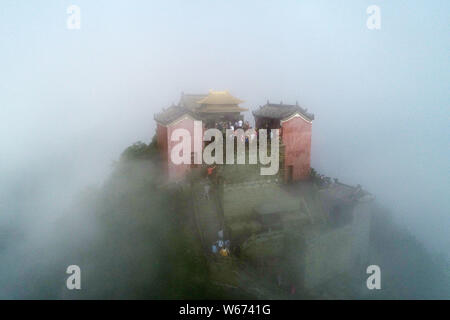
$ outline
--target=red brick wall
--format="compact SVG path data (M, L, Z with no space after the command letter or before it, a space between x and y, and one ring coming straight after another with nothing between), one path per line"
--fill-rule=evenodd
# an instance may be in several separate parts
M157 136L157 143L159 151L163 160L164 171L167 172L168 169L167 164L168 154L167 152L168 148L168 144L167 127L164 126L158 123L157 124L156 132Z
M189 131L191 136L191 152L194 152L194 120L190 118L186 118L167 127L167 134L168 150L167 150L168 178L171 180L177 180L183 178L190 169L191 165L189 164L175 164L171 161L170 156L173 147L180 142L171 142L170 139L173 131L180 128L183 128ZM197 139L203 139L203 131ZM189 159L191 159L191 155L189 155ZM197 156L201 157L201 154Z
M306 179L309 177L310 169L311 145L311 131L312 127L311 123L299 117L294 117L289 120L282 123L282 141L285 146L285 178L288 179L289 170L287 166L293 166L292 181Z

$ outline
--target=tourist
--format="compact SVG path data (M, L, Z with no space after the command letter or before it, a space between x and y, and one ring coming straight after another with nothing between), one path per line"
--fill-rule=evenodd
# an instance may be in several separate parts
M227 249L225 248L223 248L219 250L220 254L220 255L225 257L228 256L229 253Z
M207 174L208 178L211 177L212 177L213 172L214 174L214 168L215 170L216 166L211 166L207 168Z

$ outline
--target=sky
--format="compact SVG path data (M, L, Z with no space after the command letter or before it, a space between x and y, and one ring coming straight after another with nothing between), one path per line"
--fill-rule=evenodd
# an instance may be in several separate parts
M181 93L206 93L209 89L226 90L246 102L242 105L252 110L268 101L291 103L296 101L315 115L312 138L312 166L320 172L350 184L359 184L375 195L379 202L391 209L399 223L411 230L433 250L450 252L449 147L449 22L450 3L446 1L407 1L393 0L349 1L117 1L110 0L34 1L2 0L0 7L0 223L13 220L20 214L32 214L34 209L16 204L18 194L32 197L51 212L48 217L32 217L43 225L52 217L65 212L61 208L77 192L87 185L100 185L125 147L138 140L149 143L155 132L154 113L177 102ZM381 9L381 29L368 30L366 8L375 4ZM71 4L80 7L81 29L67 29L67 9Z

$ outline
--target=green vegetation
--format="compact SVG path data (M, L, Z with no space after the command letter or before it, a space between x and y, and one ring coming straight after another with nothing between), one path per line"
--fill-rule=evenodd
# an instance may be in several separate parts
M148 160L157 161L159 158L159 154L157 148L156 136L154 136L151 143L148 145L140 141L137 142L130 146L125 149L121 155L121 159L125 161L128 160Z
M8 271L12 276L0 277L0 286L6 291L16 290L7 298L53 299L57 298L86 299L96 298L109 299L186 299L257 298L401 298L449 298L447 266L442 260L434 257L410 234L393 224L385 210L380 210L374 213L371 235L370 263L380 265L382 272L382 290L363 296L355 294L350 288L363 286L367 277L365 273L347 278L339 278L308 294L299 290L292 297L287 290L282 289L266 274L256 272L247 262L243 251L242 257L234 256L228 260L208 262L193 219L191 192L186 188L167 185L160 169L158 152L154 141L148 145L138 141L123 152L112 173L103 186L86 189L75 202L71 211L66 213L63 221L58 221L59 232L53 235L49 242L37 245L30 254L25 254L21 264L33 266L33 271L26 275ZM82 271L82 290L65 290L66 269L69 264L78 264ZM295 279L299 267L289 255L282 257L286 280ZM321 211L315 188L301 191L311 211ZM9 264L17 266L17 262L5 256L11 244L7 245L0 257L5 271ZM268 240L260 237L261 247L267 252L282 242ZM246 221L239 232L252 234L255 226ZM229 166L241 172L228 172L236 179L242 178L244 166ZM293 250L301 250L294 240ZM251 255L261 256L264 252L256 252ZM18 289L18 281L25 284Z
M97 242L85 254L89 254L89 262L96 264L95 273L89 278L97 284L92 297L122 298L183 299L219 298L223 296L221 289L211 286L207 265L190 212L191 201L188 194L180 189L163 188L161 172L156 165L158 161L155 143L148 145L140 142L134 144L126 149L110 178L94 200L86 206L95 208L95 213L99 218L101 232Z

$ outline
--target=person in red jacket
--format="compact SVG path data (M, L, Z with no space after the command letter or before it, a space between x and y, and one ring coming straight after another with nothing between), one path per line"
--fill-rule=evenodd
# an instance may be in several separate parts
M207 175L208 177L212 177L212 175L216 166L211 166L207 168Z

